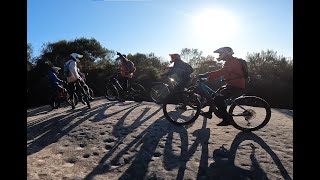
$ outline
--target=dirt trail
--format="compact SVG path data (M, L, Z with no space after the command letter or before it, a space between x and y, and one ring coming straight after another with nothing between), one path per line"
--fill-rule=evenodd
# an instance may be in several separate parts
M27 125L27 178L31 180L36 179L124 179L237 179L293 179L293 122L292 111L272 109L272 116L268 125L261 129L252 133L244 133L230 126L226 127L219 127L215 125L221 121L217 118L207 119L200 116L191 127L177 127L171 124L164 118L161 106L150 102L135 103L130 101L122 103L114 102L101 98L92 102L92 110L80 103L74 111L69 106L50 111L49 105L28 110Z

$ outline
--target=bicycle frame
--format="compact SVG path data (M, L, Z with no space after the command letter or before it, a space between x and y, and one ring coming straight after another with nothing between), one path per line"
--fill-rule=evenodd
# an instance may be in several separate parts
M219 92L215 91L207 85L206 86L205 81L208 79L206 78L199 78L201 79L197 80L196 87L198 89L204 94L206 99L212 99L217 96L222 96ZM230 101L240 107L241 109L246 110L246 109L241 106L237 103L235 101L233 98L228 98L225 100ZM220 80L216 81L215 82L214 84L218 83L219 81ZM239 114L240 115L232 115L235 116L244 116Z
M116 86L116 88L123 92L124 90L118 79L119 78L119 74L117 72L116 75L112 76L111 79L112 77L111 84L115 86ZM129 91L130 87L131 86L129 82L128 81L128 86L127 91Z

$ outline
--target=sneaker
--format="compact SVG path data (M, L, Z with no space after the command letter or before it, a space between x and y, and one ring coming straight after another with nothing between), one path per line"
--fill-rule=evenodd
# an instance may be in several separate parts
M199 114L209 119L213 118L212 117L212 112L202 112Z
M229 121L223 120L223 121L217 124L217 126L226 126L231 125L231 122Z

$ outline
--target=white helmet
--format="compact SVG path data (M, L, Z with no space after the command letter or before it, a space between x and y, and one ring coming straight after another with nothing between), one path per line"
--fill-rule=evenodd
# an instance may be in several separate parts
M234 53L232 49L233 48L227 47L222 47L218 49L212 52L215 53L219 53L219 57L217 59L219 60L224 59L226 55L233 55Z
M83 56L83 55L75 53L73 53L69 55L71 56L71 57L78 62L80 62L80 58L84 57Z

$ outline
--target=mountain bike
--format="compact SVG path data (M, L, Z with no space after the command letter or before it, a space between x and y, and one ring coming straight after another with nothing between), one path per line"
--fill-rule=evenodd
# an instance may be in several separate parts
M150 91L150 96L153 101L158 104L162 103L162 102L173 90L178 84L176 80L175 82L175 79L168 76L165 76L166 78L166 83L162 82L156 82L152 83ZM165 75L161 75L163 76Z
M94 97L93 99L94 95L93 90L84 82L79 84L81 85L81 86L86 93L87 93L89 101L93 101ZM86 103L84 99L85 99L85 95L83 94L82 93L80 89L78 88L76 89L76 93L77 95L79 100L85 105L86 105Z
M128 87L126 93L123 88L123 87L119 81L120 75L120 73L116 73L116 74L107 78L105 93L105 97L109 100L112 101L119 100L120 94L122 94L126 100L133 100L137 102L142 102L146 94L146 92L145 88L141 85L137 83L133 83L129 82L128 85Z
M199 77L196 82L196 85L182 91L175 92L171 94L164 100L163 105L163 112L167 120L172 123L179 126L184 125L188 125L194 122L198 117L203 106L200 100L203 95L207 100L215 98L217 96L221 96L219 90L215 91L206 84L207 78ZM271 117L271 109L268 103L263 99L259 97L255 96L248 96L243 94L237 97L233 97L226 99L226 103L229 107L228 113L233 116L233 121L232 119L231 125L237 129L243 131L253 131L258 130L264 127L269 121Z
M76 106L77 105L79 100L78 101L78 97L76 93L74 93L73 98L74 99L70 99L70 94L69 96L68 90L66 85L63 85L63 87L62 91L53 92L55 93L52 98L53 98L52 102L53 101L51 105L53 109L56 109L60 107L61 102L66 101L72 106L72 105Z

